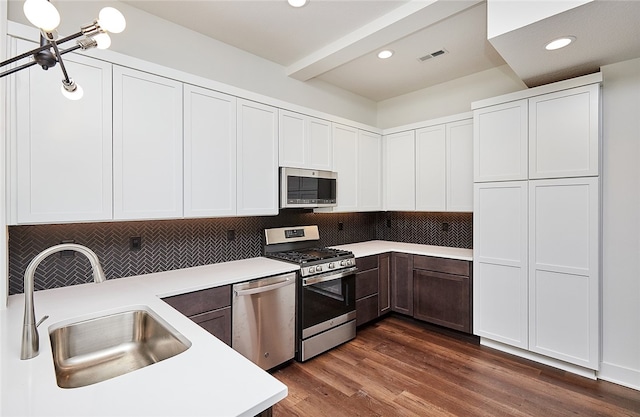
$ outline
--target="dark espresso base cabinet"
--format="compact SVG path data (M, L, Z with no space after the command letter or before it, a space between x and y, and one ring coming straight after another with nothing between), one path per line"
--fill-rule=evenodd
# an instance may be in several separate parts
M356 265L358 269L356 276L356 325L359 326L378 318L378 260L376 255L366 257L356 258Z
M413 317L417 319L467 333L472 333L472 291L471 262L467 261L416 255L413 260L413 293L414 297L413 308Z
M231 286L228 285L179 295L163 298L164 301L231 347Z

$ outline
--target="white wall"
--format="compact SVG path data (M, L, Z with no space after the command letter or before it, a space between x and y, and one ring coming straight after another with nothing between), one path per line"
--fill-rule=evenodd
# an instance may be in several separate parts
M6 223L5 184L5 159L6 127L7 125L5 121L6 115L5 109L6 91L6 77L0 80L0 310L6 308L8 292L8 267L7 262L8 256L7 252L8 248L7 242L8 236ZM7 15L7 2L4 0L0 0L0 61L7 59L7 35L6 19Z
M640 390L640 163L640 58L603 67L603 170L602 174L603 188L603 241L602 336L602 365L598 377L635 388Z
M528 88L506 64L501 67L484 71L431 87L379 102L377 126L384 129L471 111L471 103L475 101L513 92Z
M122 11L128 21L126 31L111 36L112 44L110 50L240 88L369 125L376 125L376 104L372 101L317 80L302 82L288 77L284 67L154 16L119 1L69 1L56 1L56 6L61 13L60 35L64 36L77 32L81 25L91 22L105 5L111 5ZM22 1L10 1L8 16L9 20L29 25L22 11Z

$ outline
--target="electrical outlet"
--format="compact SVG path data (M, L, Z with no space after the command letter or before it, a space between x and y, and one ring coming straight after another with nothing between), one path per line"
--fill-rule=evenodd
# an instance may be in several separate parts
M142 240L143 239L139 236L135 237L130 237L130 251L137 251L141 250Z
M338 230L342 230L344 229L344 225L343 222L339 222L338 225Z
M449 223L444 222L443 224L442 222L442 231L447 232L449 231Z
M227 240L230 241L234 241L235 239L235 230L233 229L229 229L231 230L227 230Z

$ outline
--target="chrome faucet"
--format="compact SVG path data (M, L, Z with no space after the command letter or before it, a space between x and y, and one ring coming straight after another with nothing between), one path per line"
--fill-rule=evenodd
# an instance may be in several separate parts
M50 255L61 251L70 250L76 251L84 255L89 259L92 268L94 283L103 283L106 279L97 255L87 247L78 244L68 243L64 243L46 249L34 257L27 267L24 277L24 284L25 304L22 337L21 354L21 360L29 359L33 358L39 354L39 338L37 326L49 316L45 316L36 324L35 320L34 301L34 278L35 272L40 263Z

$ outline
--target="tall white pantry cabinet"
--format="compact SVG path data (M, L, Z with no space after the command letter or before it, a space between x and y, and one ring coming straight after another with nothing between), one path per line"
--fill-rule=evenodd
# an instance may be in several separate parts
M599 368L600 322L600 240L599 125L601 76L597 74L474 103L474 333L482 338L483 343L537 360L589 375Z

